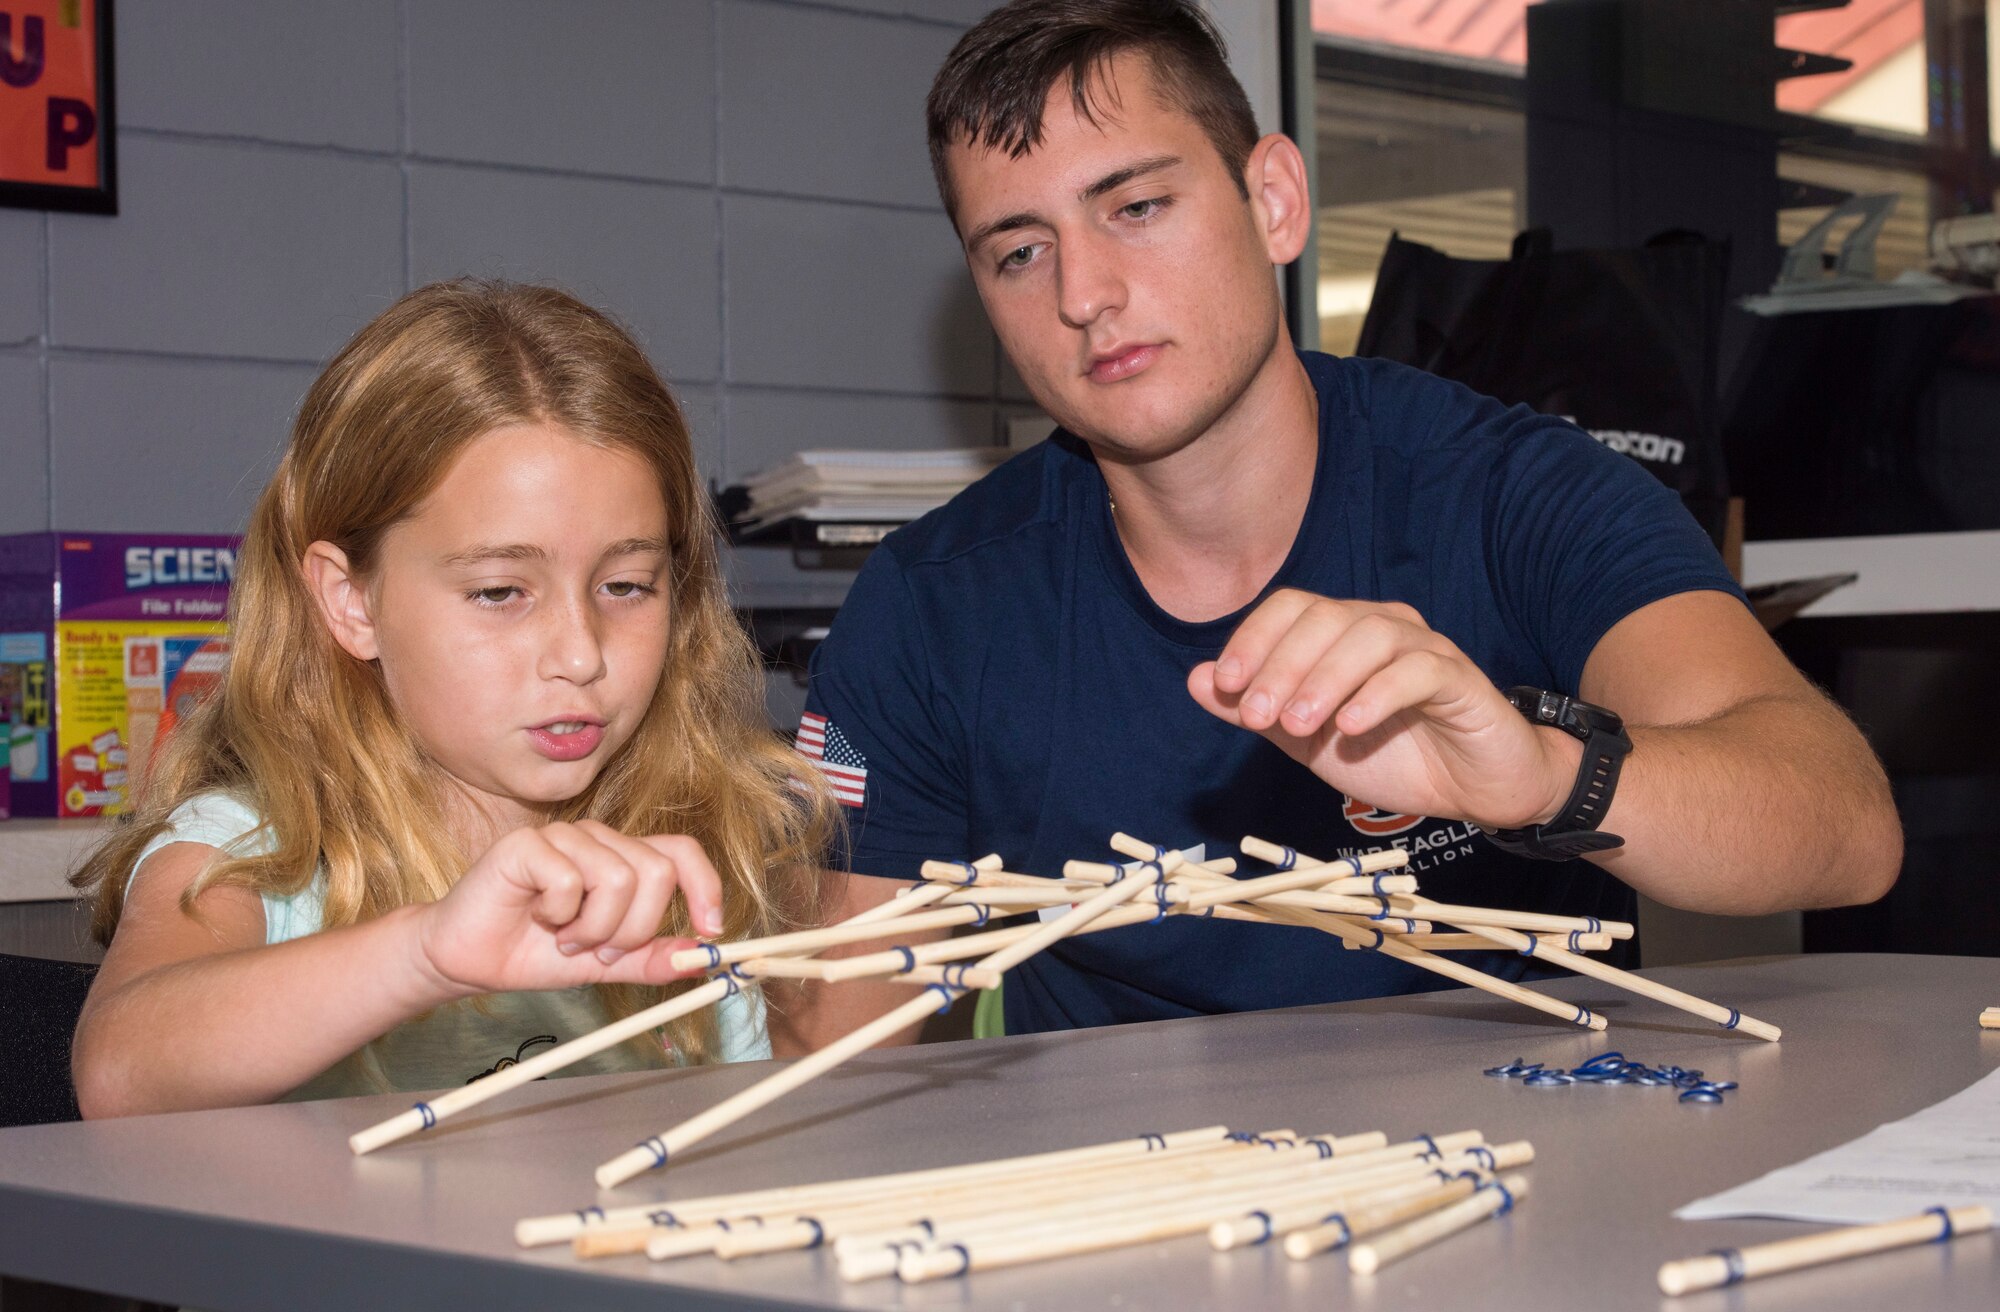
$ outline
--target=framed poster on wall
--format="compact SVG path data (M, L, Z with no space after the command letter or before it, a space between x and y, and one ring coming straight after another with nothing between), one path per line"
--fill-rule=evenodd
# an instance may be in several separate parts
M116 213L112 38L112 0L0 0L0 206Z

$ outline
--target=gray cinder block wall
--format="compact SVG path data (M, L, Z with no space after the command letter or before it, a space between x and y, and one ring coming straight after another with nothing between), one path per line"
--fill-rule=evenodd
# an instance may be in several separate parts
M999 441L1001 418L1024 398L1000 360L929 179L919 112L930 77L957 36L991 0L374 0L132 0L117 9L119 216L0 211L0 530L235 531L269 472L298 399L318 366L359 326L406 289L459 272L556 281L619 315L642 339L691 410L705 473L726 482L804 446L926 447Z

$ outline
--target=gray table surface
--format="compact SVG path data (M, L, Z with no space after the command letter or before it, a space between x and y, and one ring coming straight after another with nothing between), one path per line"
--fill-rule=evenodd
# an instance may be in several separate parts
M0 1272L214 1309L513 1308L1401 1308L1982 1309L2000 1308L2000 1239L1986 1234L1672 1301L1657 1295L1653 1274L1662 1260L1801 1233L1778 1221L1676 1222L1672 1208L1848 1140L1947 1097L2000 1066L2000 1034L1976 1029L1979 1010L2000 1003L2000 959L1833 955L1746 960L1648 973L1785 1027L1782 1045L1759 1043L1586 979L1547 986L1608 1016L1610 1032L1590 1036L1489 997L1464 992L869 1053L727 1130L662 1171L601 1194L590 1183L594 1165L768 1073L768 1064L541 1082L402 1145L355 1160L345 1137L409 1104L397 1096L0 1130ZM1217 1255L1198 1237L922 1285L842 1284L825 1253L651 1264L638 1257L578 1264L561 1248L516 1250L511 1227L520 1216L959 1162L1216 1123L1343 1133L1379 1128L1396 1138L1468 1128L1535 1142L1534 1195L1513 1213L1357 1282L1337 1256L1295 1263L1270 1246ZM1670 1090L1635 1086L1534 1088L1482 1076L1481 1069L1517 1057L1571 1065L1613 1046L1649 1064L1679 1063L1742 1084L1721 1106L1679 1105Z

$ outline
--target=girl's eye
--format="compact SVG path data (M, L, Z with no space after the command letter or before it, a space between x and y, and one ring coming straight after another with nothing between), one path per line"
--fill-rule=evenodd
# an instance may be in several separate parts
M631 580L613 580L604 585L606 590L615 598L623 599L642 596L650 596L657 592L657 587L642 582Z
M494 607L502 606L520 592L520 588L510 585L498 585L471 590L466 593L468 599L480 605Z

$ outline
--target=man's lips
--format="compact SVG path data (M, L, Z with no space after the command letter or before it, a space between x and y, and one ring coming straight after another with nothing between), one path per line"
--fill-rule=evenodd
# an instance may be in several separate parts
M1140 344L1121 347L1094 357L1087 373L1091 381L1101 383L1117 382L1134 376L1152 365L1164 350L1160 344Z
M568 721L555 721L526 730L531 742L537 751L549 759L560 762L582 759L595 750L602 740L604 731L602 724L580 718Z

